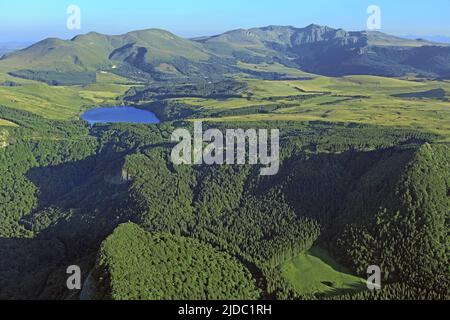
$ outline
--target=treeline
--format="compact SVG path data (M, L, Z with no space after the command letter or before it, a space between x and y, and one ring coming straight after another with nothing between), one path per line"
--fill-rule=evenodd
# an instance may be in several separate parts
M231 65L222 59L211 56L208 61L195 61L187 59L183 57L172 57L162 60L156 59L150 62L144 61L142 54L138 54L130 60L119 65L113 72L121 76L145 83L150 83L154 81L158 82L177 83L183 82L192 83L200 83L212 81L217 82L229 79L229 75L240 70L238 68Z
M60 72L56 71L50 71L30 70L21 70L8 73L15 77L42 82L55 86L87 85L92 84L96 82L96 73L88 71L79 72L73 71Z
M8 120L18 125L18 127L8 129L14 133L14 140L21 140L26 141L40 139L69 139L73 140L80 136L85 139L89 134L89 129L88 124L80 120L65 121L57 120L50 120L33 113L22 110L15 109L0 105L0 118L3 119Z
M247 84L245 82L241 82L234 80L225 80L219 82L205 81L194 83L179 83L161 83L149 85L142 88L138 87L134 87L128 90L124 95L124 99L128 101L138 102L143 101L161 100L184 97L212 98L219 99L224 99L236 97L241 97L241 93L247 88Z

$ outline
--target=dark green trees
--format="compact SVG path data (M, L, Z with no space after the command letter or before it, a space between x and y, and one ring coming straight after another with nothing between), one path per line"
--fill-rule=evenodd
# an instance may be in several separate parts
M188 299L192 300L245 299L257 299L260 295L248 270L234 258L194 239L185 238L164 233L147 233L136 225L130 223L119 226L103 244L99 256L97 268L94 274L98 281L97 298L109 298L121 300L157 300L161 299L178 300Z
M392 176L397 178L385 185L386 189L371 193L372 200L378 198L379 207L367 207L365 214L356 210L347 215L343 232L339 227L335 232L339 233L336 237L337 251L341 253L341 257L356 269L359 273L364 274L368 265L376 264L381 267L385 281L405 283L414 288L448 294L450 286L448 262L450 258L448 249L449 245L448 233L449 229L450 209L449 187L450 183L450 148L446 145L433 145L425 144L418 150L404 166L403 171L392 172Z

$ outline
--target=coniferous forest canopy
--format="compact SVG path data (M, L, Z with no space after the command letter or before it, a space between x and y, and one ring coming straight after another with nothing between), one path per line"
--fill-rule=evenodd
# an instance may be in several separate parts
M277 299L282 300L395 300L448 300L450 296L450 46L421 40L407 40L376 32L351 32L312 24L305 28L275 26L232 31L222 35L188 40L154 28L115 37L92 32L69 40L46 39L25 49L5 54L0 59L0 299L227 300ZM194 121L203 121L203 129L278 129L280 133L280 169L275 176L260 176L261 165L175 165L171 159L172 133L182 127L194 131ZM114 106L130 106L156 114L161 124L99 123L92 125L79 118L86 110ZM382 290L367 290L367 267L375 265L381 269ZM80 290L67 289L67 266L80 266L82 282Z

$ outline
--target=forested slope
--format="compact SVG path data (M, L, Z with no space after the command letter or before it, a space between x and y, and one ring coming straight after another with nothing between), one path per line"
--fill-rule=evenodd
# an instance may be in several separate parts
M213 300L224 299L235 300L258 299L260 295L250 273L243 265L227 254L218 251L209 245L201 243L193 239L162 233L149 233L133 224L125 224L118 227L114 232L103 244L99 255L97 268L93 273L98 285L95 298L102 299L109 298L121 300L181 300L185 299L194 300Z
M74 264L81 265L84 280L92 270L102 270L111 266L105 257L113 257L119 267L118 276L137 258L151 265L165 265L155 256L142 256L143 247L133 240L138 235L147 245L145 249L171 252L180 259L187 258L177 250L191 244L217 257L216 265L210 265L214 270L221 261L230 265L228 276L240 275L249 290L225 292L255 299L249 284L255 282L263 298L303 298L282 275L278 266L316 244L326 249L343 264L362 277L369 265L378 264L382 268L385 283L401 284L401 290L392 290L392 299L397 292L406 298L425 291L440 297L448 295L448 231L449 149L447 145L430 144L436 136L409 130L350 124L271 122L263 125L281 130L282 163L279 174L273 177L259 177L259 168L247 166L174 166L170 161L172 122L153 125L99 125L90 129L81 122L65 123L47 120L34 115L2 108L0 118L13 121L19 126L7 128L11 144L1 150L1 217L0 256L9 258L0 260L0 298L78 298L65 288L65 267ZM123 275L126 279L120 282L120 291L104 289L101 297L172 297L187 292L159 291L157 296L142 291L133 293L135 278ZM99 255L100 244L118 225L131 221L141 227L130 226L118 230L104 245ZM251 127L251 123L214 125L223 129L228 126ZM137 270L145 284L148 275ZM168 276L161 269L151 275ZM182 276L173 269L175 277ZM412 288L405 296L405 288Z
M347 205L345 214L342 218L344 227L335 229L336 235L332 242L337 251L349 265L353 266L358 272L363 273L369 263L380 265L386 281L399 281L415 287L449 293L449 265L448 238L450 207L450 173L449 169L450 149L448 145L434 145L424 144L407 163L403 172L397 174L398 180L388 188L389 184L380 185L376 190L365 181L360 197ZM361 210L356 203L368 198L370 192L371 201L378 201L378 205Z

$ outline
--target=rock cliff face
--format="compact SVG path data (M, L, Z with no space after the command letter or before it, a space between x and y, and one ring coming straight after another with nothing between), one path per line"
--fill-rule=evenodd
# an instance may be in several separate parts
M123 168L114 174L105 176L105 181L112 184L116 185L120 185L125 184L131 181L132 179L130 175L125 168Z

